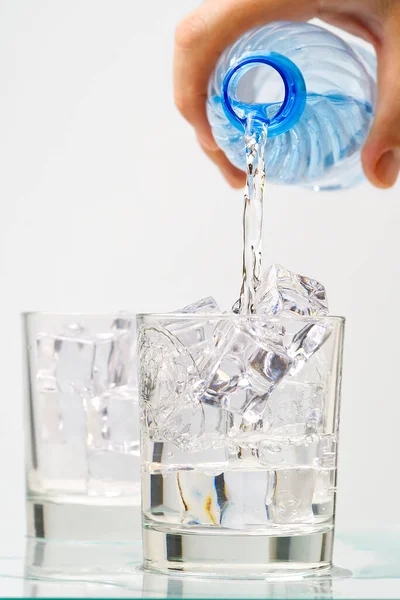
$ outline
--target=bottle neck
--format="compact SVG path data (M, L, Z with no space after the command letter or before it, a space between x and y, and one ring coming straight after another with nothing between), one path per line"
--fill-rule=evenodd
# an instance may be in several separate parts
M238 61L227 71L222 84L222 103L224 111L231 124L239 130L244 131L247 120L250 116L268 125L268 137L277 136L291 129L299 120L304 110L306 102L306 87L303 75L295 63L283 55L273 52L262 54L248 55ZM246 71L262 64L269 66L276 70L283 81L285 92L284 99L280 106L275 104L273 114L268 115L268 108L273 105L257 103L244 103L239 101L236 96L236 92L239 81Z

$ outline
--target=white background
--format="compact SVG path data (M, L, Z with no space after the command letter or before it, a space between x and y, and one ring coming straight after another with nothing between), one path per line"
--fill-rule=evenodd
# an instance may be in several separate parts
M123 0L0 0L0 190L1 390L0 457L1 465L0 536L24 533L24 500L20 312L32 309L106 311L123 308L134 311L169 311L213 293L223 309L230 307L240 287L242 193L232 191L198 148L192 131L174 108L172 96L172 66L173 32L178 20L199 2L190 0L140 2ZM271 187L267 189L264 249L265 263L279 262L290 269L322 280L328 289L331 311L347 317L341 435L338 523L357 528L382 522L399 524L399 441L400 402L398 388L400 322L398 314L400 228L399 187L383 193L366 184L343 193L319 194L294 189Z

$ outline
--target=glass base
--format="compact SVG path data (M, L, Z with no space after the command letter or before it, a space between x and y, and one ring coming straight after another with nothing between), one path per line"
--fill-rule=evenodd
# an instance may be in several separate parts
M27 513L27 535L35 538L74 541L130 541L140 539L141 535L141 524L140 499L134 500L130 503L121 504L110 499L104 499L103 503L65 503L35 498L37 499L27 499L26 505Z
M200 532L174 532L152 527L144 526L143 537L144 568L166 573L173 571L201 574L203 576L209 576L233 578L259 578L275 576L304 575L330 568L332 562L333 544L333 528L311 533L291 535L267 535L256 533L238 533L230 531L206 533Z

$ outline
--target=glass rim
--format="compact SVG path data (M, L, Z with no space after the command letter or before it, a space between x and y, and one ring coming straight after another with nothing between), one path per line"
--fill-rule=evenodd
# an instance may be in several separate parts
M65 311L67 312L60 311L32 310L22 311L21 310L20 315L23 318L36 317L34 316L45 317L74 317L97 318L122 318L133 319L137 317L138 313L131 312L127 311L126 312L118 311L95 312L81 311Z
M136 317L138 320L143 319L155 319L172 321L177 320L186 320L190 321L197 320L220 320L243 321L247 320L256 321L262 321L279 322L283 320L300 320L314 322L321 322L329 320L334 322L345 323L346 318L342 316L332 315L300 315L295 313L291 314L271 315L249 314L223 313L192 313L175 312L171 313L137 313Z

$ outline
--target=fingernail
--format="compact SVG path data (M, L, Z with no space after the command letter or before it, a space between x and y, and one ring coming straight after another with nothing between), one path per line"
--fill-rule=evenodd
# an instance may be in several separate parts
M399 173L400 167L400 148L395 148L397 149L392 149L385 152L383 154L378 161L375 168L375 173L378 180L384 185L389 187L393 185L396 181Z
M197 138L201 146L205 149L212 152L218 150L219 148L214 139L198 135L197 134Z

